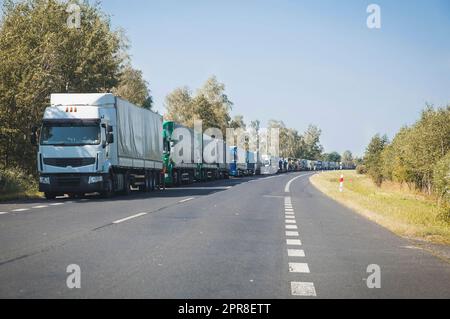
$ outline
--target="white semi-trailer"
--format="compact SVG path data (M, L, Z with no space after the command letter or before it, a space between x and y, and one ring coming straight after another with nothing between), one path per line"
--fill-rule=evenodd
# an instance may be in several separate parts
M33 130L32 141L39 144L38 156L39 188L48 200L66 194L74 196L89 193L100 193L107 197L116 192L129 193L132 187L149 192L160 184L163 165L162 116L156 113L139 107L111 94L51 94L51 106L46 109L41 128Z
M267 155L262 155L261 158L262 158L261 175L271 175L276 174L279 170L279 162L280 158L278 157Z

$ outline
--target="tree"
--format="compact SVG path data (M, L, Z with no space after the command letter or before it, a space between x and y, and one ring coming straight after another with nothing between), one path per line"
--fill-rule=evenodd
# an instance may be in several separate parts
M167 95L165 99L165 106L167 110L167 115L166 113L165 118L176 122L184 125L188 127L193 127L194 111L192 105L192 99L191 92L188 87L176 88L173 92L172 92Z
M443 158L434 165L433 177L434 187L435 192L438 198L438 204L441 206L446 206L447 212L446 218L450 218L450 151Z
M344 152L342 156L342 160L343 166L347 168L354 167L354 162L353 155L351 151L348 150Z
M200 94L194 98L192 102L193 108L193 120L203 120L203 130L210 128L220 128L221 121L216 114L214 110L214 106L208 100L204 95Z
M165 105L167 111L166 118L175 121L188 127L193 127L194 118L204 120L204 128L209 128L206 123L215 123L212 127L219 128L225 134L226 130L229 126L230 118L229 112L231 111L232 103L225 93L225 85L218 82L214 75L205 82L202 88L199 89L194 97L188 87L178 88L166 96Z
M341 155L337 152L333 152L329 154L324 154L323 157L324 161L333 162L337 162L337 163L341 162Z
M115 94L127 100L136 105L141 106L147 109L151 109L153 101L148 88L148 83L143 77L142 71L134 69L128 64L122 71L119 79L119 83L118 87L113 90Z
M387 136L380 137L377 133L371 140L366 150L364 159L366 168L369 175L377 186L381 186L383 181L382 166L382 153L388 143Z
M206 99L212 106L213 113L209 116L216 117L218 124L217 128L221 129L223 133L227 131L225 130L229 127L229 123L231 119L229 114L232 109L233 104L225 93L225 84L218 82L217 78L214 75L209 78L201 88L197 91L197 96L203 95Z
M307 130L304 134L304 137L303 137L305 145L305 157L312 160L320 158L321 155L323 151L323 147L320 143L321 130L316 126L312 125L310 125Z
M303 136L300 135L296 129L287 128L283 121L271 120L268 123L268 128L273 129L279 129L279 136L280 156L286 158L300 158L304 156L305 152L305 145Z
M36 150L29 145L28 136L32 126L40 122L45 108L49 103L50 93L91 92L108 92L118 84L120 66L123 60L123 52L126 48L120 33L112 31L109 20L100 10L98 6L92 6L87 2L80 3L82 16L80 29L68 28L67 21L66 4L56 0L39 0L17 1L4 1L3 13L0 23L0 153L4 166L18 166L30 172L35 172L35 162Z
M240 129L239 128L244 130L246 129L246 125L244 121L244 119L242 115L237 115L231 120L230 124L230 128L236 129Z
M422 113L420 120L410 127L403 127L397 134L390 145L384 150L382 155L383 169L383 177L387 179L402 183L406 182L411 188L415 188L431 194L433 190L433 175L434 165L450 151L450 107L435 109L429 105Z

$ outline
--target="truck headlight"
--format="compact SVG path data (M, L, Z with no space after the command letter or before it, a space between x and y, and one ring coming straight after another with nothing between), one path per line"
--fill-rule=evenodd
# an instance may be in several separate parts
M89 184L93 184L101 182L103 182L103 177L101 176L90 176L88 182Z
M43 184L50 184L50 177L40 177L39 180L40 183Z

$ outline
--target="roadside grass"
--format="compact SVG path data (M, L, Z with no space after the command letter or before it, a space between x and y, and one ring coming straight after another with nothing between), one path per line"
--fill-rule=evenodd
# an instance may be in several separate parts
M384 183L380 189L366 175L359 175L354 171L335 171L326 172L312 176L310 180L314 186L322 192L340 203L397 234L403 237L440 244L450 245L450 223L443 218L448 211L438 207L435 200L411 190L407 186L394 183ZM339 192L339 178L342 173L345 179L343 192Z
M0 169L0 202L12 200L23 199L37 198L41 197L38 191L37 182L33 176L28 175L24 173L18 169Z

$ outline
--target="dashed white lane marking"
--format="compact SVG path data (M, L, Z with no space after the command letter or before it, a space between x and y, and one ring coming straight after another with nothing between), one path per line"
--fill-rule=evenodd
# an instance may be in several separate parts
M286 231L286 236L289 237L299 237L299 232L295 231Z
M31 210L27 208L24 208L20 209L16 209L12 211L14 212L22 212Z
M54 204L50 204L50 206L60 206L65 204L63 203L52 203Z
M307 263L289 263L289 271L292 273L310 273L309 267Z
M41 206L37 206L31 207L34 209L39 209L46 208L49 206L45 205L39 205Z
M287 237L286 241L288 248L288 257L294 259L305 258L305 251L300 249L292 249L302 245L298 231L293 231L298 229L296 224L295 215L290 196L285 196L285 207L286 237ZM317 295L314 284L310 282L291 282L291 292L292 296L309 297L316 297ZM289 273L299 273L306 274L310 273L309 265L306 263L289 262ZM303 175L291 180L286 186L285 192L290 193L290 184L296 179L305 176Z
M193 198L186 198L188 199L180 200L179 203L184 203L195 199Z
M287 245L290 246L300 246L302 245L301 240L297 239L287 239Z
M9 213L8 212L0 212L0 215L4 215Z
M288 249L288 256L291 257L305 257L305 253L304 250Z
M132 219L137 218L148 214L146 213L140 213L123 219L118 220L113 222L113 224L118 224Z
M291 282L291 291L293 296L311 297L315 297L317 296L314 284L309 282Z
M290 187L292 183L293 182L298 179L306 176L308 176L311 174L303 174L305 175L301 175L294 178L290 180L287 184L285 188L285 193L289 193L290 191Z

